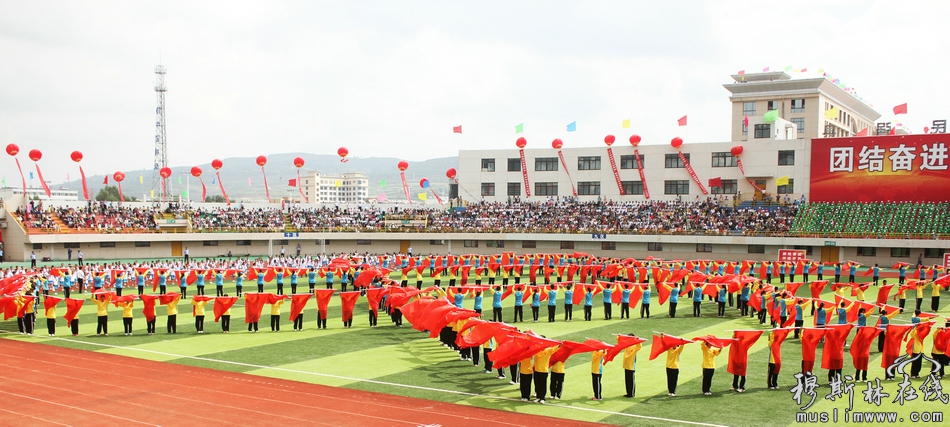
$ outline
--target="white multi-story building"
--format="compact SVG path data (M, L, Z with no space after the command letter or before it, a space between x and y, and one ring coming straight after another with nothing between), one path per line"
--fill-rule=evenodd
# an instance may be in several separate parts
M28 201L36 199L44 201L50 200L71 201L79 200L78 191L73 190L55 189L51 188L49 198L42 188L33 188L31 187L26 189ZM5 200L10 200L14 197L19 197L23 195L23 191L21 187L2 187L0 190L0 199Z
M367 201L369 189L369 177L362 173L324 174L318 171L312 171L301 177L301 188L310 203L358 203Z

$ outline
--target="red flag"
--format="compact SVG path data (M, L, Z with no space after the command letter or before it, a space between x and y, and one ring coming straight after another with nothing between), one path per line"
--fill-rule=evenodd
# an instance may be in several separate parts
M803 282L792 282L786 284L786 290L792 294L794 296L799 288L805 283Z
M890 291L893 288L894 284L889 284L880 287L876 300L875 305L881 305L886 304Z
M44 309L47 310L56 306L60 302L64 299L62 298L61 298L53 296L47 296L44 301Z
M893 129L892 127L888 133L888 135L896 135L896 131L897 129L895 126Z
M856 334L852 341L849 351L852 357L853 365L856 370L868 370L868 365L870 353L870 348L875 337L879 336L880 329L873 327L863 326L865 327L858 327Z
M802 328L801 336L802 354L803 370L807 373L813 371L814 364L816 356L816 349L819 342L825 335L828 329L820 328Z
M456 342L460 347L473 347L481 345L493 338L497 339L498 335L504 335L511 332L516 331L516 327L498 322L490 322L472 318L464 329L469 329L468 333L463 335L461 330Z
M727 372L731 373L734 375L745 376L748 362L748 350L759 338L764 331L743 330L733 332L733 337L737 340L735 344L730 347L729 358Z
M657 288L657 292L659 299L659 304L662 305L669 299L672 289L672 283L661 283L656 286Z
M738 73L738 75L743 75L745 74L745 70L740 70Z
M289 179L288 184L288 186L292 187L296 187L297 185L296 178L292 178L294 179Z
M316 289L315 292L316 298L316 302L318 306L319 318L322 319L326 319L327 317L328 306L334 292L334 289Z
M895 106L893 109L893 112L895 115L900 114L907 114L907 103L906 103Z
M239 297L217 297L214 302L213 311L215 318L215 322L218 322L221 316L234 305L238 298Z
M63 316L67 323L71 323L78 313L82 307L85 301L84 299L68 298L66 300L66 304L67 310L65 315Z
M777 375L780 371L782 363L781 358L781 346L787 336L793 329L776 329L772 331L772 341L769 348L775 365L775 372Z
M683 117L677 120L678 126L686 126L687 124L687 117L685 114Z
M708 180L708 186L711 187L722 187L722 181L721 177L716 177L718 178L712 178Z
M886 369L893 364L895 359L900 356L902 350L901 345L903 341L914 327L914 325L900 325L892 323L888 325L885 334L885 339L882 357L882 367Z
M306 304L313 295L314 294L293 294L291 297L291 308L290 312L289 321L295 321L302 312L306 305Z
M103 185L107 185L108 183L108 175L105 175L103 181Z
M856 136L868 136L869 130L869 128L864 128L855 135Z
M264 305L267 301L269 293L245 293L245 323L250 323L259 322L262 310Z
M720 348L724 348L731 345L738 340L731 338L719 338L714 336L710 334L698 337L694 337L692 341L700 341L705 342L707 346Z
M389 288L372 288L366 290L366 296L369 308L374 314L378 315L378 309L380 301L383 295L388 294Z
M458 126L454 126L453 129L453 133L456 133L461 134L462 132L462 126L460 125Z
M570 357L576 354L587 352L591 352L597 350L586 343L580 343L566 340L562 342L560 347L557 351L553 353L548 362L552 365L561 362L565 362ZM601 342L597 340L587 340L592 341Z
M913 347L916 341L922 343L930 333L931 329L935 322L930 321L926 322L918 323L914 329L909 335L911 338L908 342L906 348L906 353L909 355L913 354Z
M342 309L342 320L345 322L351 320L353 316L353 311L356 303L360 295L360 291L353 291L349 292L341 292L340 294Z
M828 283L828 280L822 280L820 281L812 281L810 285L811 294L811 298L819 298L823 290Z
M843 369L844 346L847 338L853 326L852 324L836 324L834 325L828 325L827 331L825 335L825 341L822 354L822 368L832 370Z
M651 354L649 360L653 360L661 354L674 347L687 344L693 342L693 341L670 335L662 334L664 335L653 335L653 343L651 349Z
M621 335L617 335L617 344L608 350L604 357L604 362L605 364L611 361L619 354L629 347L646 342L647 340L643 338L632 335Z
M156 316L155 311L155 306L158 299L158 295L148 295L144 294L138 296L142 300L143 306L142 312L146 320L150 322L154 320Z

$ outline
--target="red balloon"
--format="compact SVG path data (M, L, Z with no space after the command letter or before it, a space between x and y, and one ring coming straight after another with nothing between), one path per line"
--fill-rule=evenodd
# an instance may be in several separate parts
M195 166L191 168L191 172L190 170L192 176L199 177L202 175L202 170L200 167L196 166Z
M218 159L214 159L211 163L212 167L216 170L218 170L223 167L223 163L222 161Z
M344 158L347 157L348 153L349 153L347 148L343 147L340 147L337 152L337 153L339 156Z
M295 167L300 168L304 166L305 162L303 158L299 157L295 157L293 161Z
M451 179L455 179L456 175L457 177L457 172L455 168L449 168L446 172L446 174L447 178Z
M70 156L73 161L78 163L79 162L83 159L83 154L79 151L73 151Z
M671 141L671 146L675 148L679 148L681 147L683 143L683 139L679 137L674 137Z
M168 167L164 167L160 169L160 176L167 179L171 176L172 172L172 170Z
M267 162L267 160L265 156L261 155L256 158L256 162L259 166L263 167Z
M638 135L631 135L629 139L630 144L635 147L638 146L641 141L641 137Z
M398 163L397 166L400 171L405 171L408 167L409 166L408 162L403 160Z
M605 135L604 142L605 142L607 146L611 146L615 141L615 136L613 135L607 135L606 137Z
M427 178L422 178L419 183L420 187L422 188L426 188L425 184L429 181L428 180Z
M40 150L36 149L32 149L29 153L29 158L35 162L38 161L42 158L42 154Z
M731 154L736 157L740 156L742 154L743 150L743 146L739 145L738 145L731 148Z
M552 142L552 147L555 149L561 149L563 145L563 141L559 139L554 139Z
M523 149L526 145L526 139L523 137L519 137L516 141L516 146Z
M124 173L120 171L114 173L113 178L116 182L122 182L125 178L126 177Z
M16 156L18 153L20 149L19 149L18 145L12 143L7 145L6 150L7 154L11 156Z

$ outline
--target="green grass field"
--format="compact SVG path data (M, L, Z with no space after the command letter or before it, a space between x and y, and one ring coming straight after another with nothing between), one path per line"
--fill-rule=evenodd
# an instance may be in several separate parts
M727 354L718 357L712 397L701 395L701 352L697 344L689 344L681 356L678 397L666 396L665 356L648 362L649 347L646 343L638 358L636 398L624 399L623 372L619 358L604 367L603 401L591 401L590 356L584 353L568 359L563 399L544 405L520 402L518 386L485 373L426 335L407 327L396 328L382 312L378 328L369 328L365 298L358 303L352 330L341 328L339 298L331 302L327 331L315 329L316 303L312 301L304 312L306 330L295 333L287 317L289 305L283 307L281 333L269 332L269 308L265 306L259 333L248 333L243 322L243 306L233 308L231 334L222 334L209 312L204 335L195 334L189 300L181 301L177 335L165 334L165 308L157 307L157 335L147 336L140 306L135 307L134 336L122 336L121 310L110 307L110 337L94 336L96 315L93 303L86 303L80 315L80 336L72 338L62 318L58 318L57 337L47 337L42 309L38 314L36 336L18 335L15 320L0 322L0 337L167 362L436 400L503 410L622 425L674 425L674 420L730 426L795 425L798 408L790 392L801 357L800 344L790 336L783 347L784 366L779 378L780 391L766 390L768 354L765 334L751 350L746 394L729 391L733 375L726 373ZM639 319L639 306L632 310L633 320L619 320L619 307L614 307L614 320L603 320L602 306L596 297L592 322L584 322L581 307L575 307L574 322L563 322L563 308L559 303L557 323L546 323L546 307L542 307L541 322L531 323L529 306L524 308L528 323L516 325L553 338L581 341L588 337L615 343L614 333L634 333L647 338L655 331L691 338L708 333L727 338L733 329L763 329L755 319L740 317L735 309L728 309L726 318L716 318L714 303L703 303L704 318L690 318L691 304L682 298L677 319L667 318L667 308L654 301L651 319ZM864 383L854 384L854 410L896 411L908 423L911 411L941 411L947 405L937 402L926 402L920 397L901 406L890 402L897 394L898 382L885 382L886 403L879 408L863 403ZM846 402L828 400L827 371L820 369L820 353L815 372L821 384L816 402L809 412L839 410L839 425L843 420ZM869 378L884 377L876 347L872 346ZM845 374L853 375L850 355L845 354ZM505 320L512 319L511 299L505 301ZM910 314L900 314L894 322L907 323ZM234 282L226 282L226 293L234 293ZM60 316L66 311L60 304L56 314ZM929 354L932 345L927 339L925 352ZM486 297L485 308L490 314L490 300ZM930 308L928 291L924 309ZM830 291L822 297L834 301ZM269 283L265 291L274 291L274 285ZM208 286L207 293L214 294L214 286ZM915 380L918 394L922 380ZM471 307L474 301L466 299L466 307Z

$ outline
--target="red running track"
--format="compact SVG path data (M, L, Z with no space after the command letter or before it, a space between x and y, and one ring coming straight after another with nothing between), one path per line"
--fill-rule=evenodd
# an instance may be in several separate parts
M0 425L63 426L123 425L128 426L180 426L211 425L269 426L516 426L533 425L554 426L579 426L595 424L342 388L145 360L121 356L4 339L0 339L0 357L4 366L0 384Z

